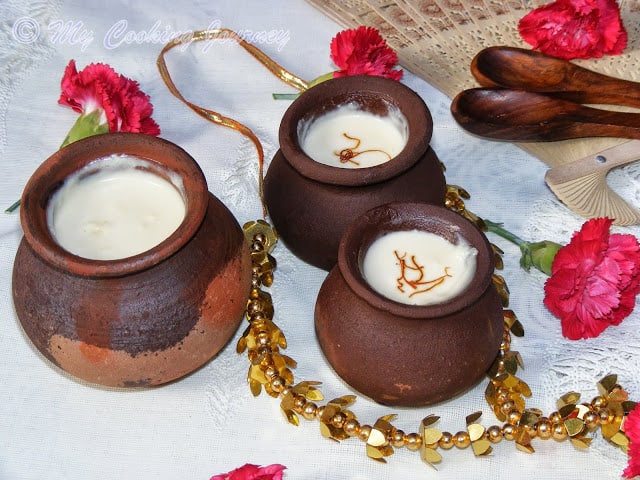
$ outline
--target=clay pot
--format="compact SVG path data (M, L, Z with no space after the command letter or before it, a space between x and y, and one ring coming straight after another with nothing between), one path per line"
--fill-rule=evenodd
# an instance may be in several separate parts
M242 230L230 211L208 191L203 173L190 155L172 143L155 137L139 134L112 133L92 137L76 142L55 153L38 168L26 185L21 202L21 219L24 235L16 254L13 272L13 295L16 311L25 333L40 352L53 363L73 375L92 383L108 386L133 387L157 385L177 379L199 368L217 354L236 331L242 319L251 281L251 261ZM182 223L171 236L146 252L123 259L103 261L86 259L69 253L57 244L47 226L46 209L50 197L68 176L94 160L114 153L129 154L149 161L150 170L169 180L177 174L183 184L180 188L186 203L186 214Z
M467 390L479 381L496 358L503 335L503 311L500 298L491 280L494 269L493 253L485 236L476 226L456 213L441 207L422 204L393 203L375 208L361 216L350 225L341 241L337 265L330 272L320 289L315 309L315 328L320 345L328 361L340 377L357 391L382 404L406 406L428 405L449 399ZM392 301L374 291L363 277L361 266L365 254L372 243L387 232L415 230L435 233L456 244L458 234L478 251L476 271L472 281L464 291L450 300L439 304L419 306Z
M376 206L394 201L422 202L444 206L446 184L441 165L434 151L429 147L433 126L431 115L423 100L413 91L399 82L380 77L366 76L351 76L329 80L311 88L300 95L285 112L280 125L279 134L280 149L270 163L264 182L264 196L270 217L281 239L294 254L309 264L328 270L336 264L339 243L345 228L359 215ZM391 160L376 166L365 168L341 168L319 163L305 154L300 145L300 134L303 127L324 114L348 103L356 103L363 110L382 115L395 108L405 116L408 127L408 141L403 150Z

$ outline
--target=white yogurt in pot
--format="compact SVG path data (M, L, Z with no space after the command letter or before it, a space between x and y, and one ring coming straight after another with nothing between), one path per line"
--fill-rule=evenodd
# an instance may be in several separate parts
M66 250L81 257L98 260L113 260L129 257L149 250L170 236L179 226L185 217L186 207L183 196L180 191L181 183L179 179L172 179L173 183L147 169L141 168L150 165L147 161L129 155L114 155L93 162L81 170L72 174L52 197L47 209L48 226L57 243Z

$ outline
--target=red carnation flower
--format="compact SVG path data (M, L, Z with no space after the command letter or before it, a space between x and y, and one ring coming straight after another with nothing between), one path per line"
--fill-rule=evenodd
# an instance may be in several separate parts
M81 114L72 127L61 145L60 149L75 141L94 135L110 132L130 132L157 135L161 134L159 126L151 117L153 109L149 96L140 90L138 83L115 72L110 66L103 64L90 64L78 73L74 60L70 60L61 79L61 94L57 103L70 107ZM19 200L4 211L8 213L15 211L20 204Z
M284 465L275 464L263 467L246 463L245 465L227 473L213 476L210 480L281 480L283 475L283 470L287 469Z
M560 318L564 337L572 339L596 337L606 328L611 325L617 325L632 312L635 305L635 297L640 291L640 246L637 239L633 235L610 234L611 219L602 218L586 221L580 231L574 234L569 244L559 250L554 259L552 267L552 275L545 284L545 296L544 303L553 314Z
M356 75L369 75L380 76L396 80L400 80L403 74L403 70L396 70L398 58L394 50L390 48L375 28L362 26L355 29L351 29L340 32L331 40L331 58L340 70L333 73L333 77Z
M576 59L599 58L606 54L611 55L621 54L627 46L627 33L623 25L617 0L557 0L530 12L520 20L518 26L521 37L534 48L552 56L569 60Z
M624 431L630 442L628 451L629 457L628 465L627 466L623 473L623 477L630 479L640 475L640 403L626 416L624 423Z
M141 91L137 82L115 72L110 66L103 64L90 64L78 73L74 60L71 60L65 70L61 83L62 92L58 101L59 104L68 106L81 115L64 144L93 134L118 131L160 135L159 125L151 118L153 108L148 95Z

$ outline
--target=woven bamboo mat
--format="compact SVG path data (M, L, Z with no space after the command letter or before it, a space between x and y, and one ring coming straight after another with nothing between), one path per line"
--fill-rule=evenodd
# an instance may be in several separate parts
M398 55L402 66L409 71L419 76L451 98L464 89L478 86L469 70L470 62L477 52L486 47L496 45L504 45L531 48L520 39L517 29L518 22L528 11L549 2L544 0L306 0L347 29L363 25L377 28ZM576 62L584 67L610 75L640 82L640 0L619 0L623 21L629 36L628 47L623 55ZM521 143L520 146L552 167L566 163L600 151L623 141L618 139L582 139L548 143Z

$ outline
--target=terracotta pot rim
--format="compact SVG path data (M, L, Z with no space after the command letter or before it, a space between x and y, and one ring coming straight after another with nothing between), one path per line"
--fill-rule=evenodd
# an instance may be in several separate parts
M79 276L100 277L114 277L144 270L157 264L182 248L200 227L207 209L209 193L205 177L197 162L183 149L170 141L157 137L143 134L118 132L98 135L79 140L54 153L38 167L26 184L21 200L20 219L26 242L42 258L55 267ZM84 258L68 252L55 241L48 228L46 210L50 198L68 176L93 161L112 154L128 154L146 160L154 172L162 176L168 172L179 175L184 185L182 191L186 205L185 217L174 233L154 247L134 256L113 260L97 260Z
M370 209L351 223L345 232L340 243L337 266L350 289L358 296L373 307L399 317L420 320L438 319L457 312L466 308L478 300L489 287L495 266L492 249L485 235L470 221L458 214L444 207L423 203L393 202ZM395 231L407 230L407 227L429 230L435 227L451 228L451 232L458 233L472 246L478 250L476 275L470 285L453 299L443 304L425 305L412 305L400 303L386 298L371 288L363 276L361 265L368 247L383 234Z
M279 139L280 147L290 165L302 175L319 182L345 186L358 186L380 182L393 177L409 169L428 149L433 130L433 120L427 106L418 94L400 82L377 76L360 75L336 78L325 81L302 93L287 109L282 119L279 130ZM406 118L409 130L407 143L402 151L389 161L372 167L355 169L335 167L317 162L304 153L298 141L298 126L301 120L307 120L347 103L365 99L383 100L386 104L398 108Z

